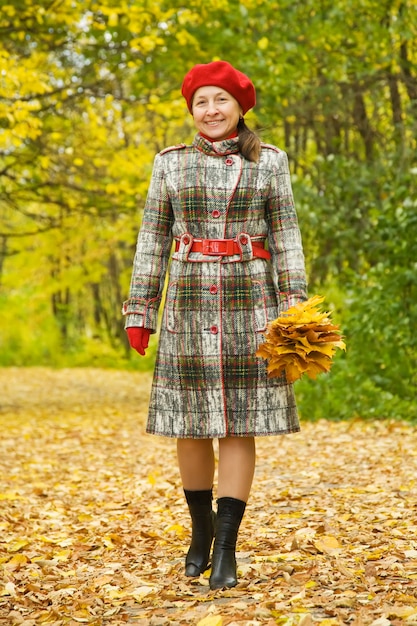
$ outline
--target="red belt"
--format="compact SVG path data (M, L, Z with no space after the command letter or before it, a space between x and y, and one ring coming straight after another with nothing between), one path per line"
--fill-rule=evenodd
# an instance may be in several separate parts
M242 255L242 246L247 244L249 237L244 236L240 238L240 246L237 240L233 239L194 239L189 252L199 252L205 255L216 256L225 256ZM269 251L265 249L263 241L258 241L252 240L252 249L253 257L257 257L267 259L271 258ZM178 251L180 246L180 241L176 239L175 251ZM182 238L184 245L188 245L187 236Z

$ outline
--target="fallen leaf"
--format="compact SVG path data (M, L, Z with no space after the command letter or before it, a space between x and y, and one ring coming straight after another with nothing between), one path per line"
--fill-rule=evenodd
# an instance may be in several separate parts
M223 624L223 618L219 615L209 615L199 621L198 620L197 626L222 626Z
M327 554L334 554L340 552L341 547L338 541L335 537L331 536L327 536L323 535L323 536L313 542L315 547L320 552Z
M10 552L17 552L21 550L25 547L29 545L29 541L25 540L18 540L13 542L7 546L7 551Z
M2 591L0 591L0 595L3 596L9 595L11 596L15 596L16 594L16 588L14 583L12 582L7 582L4 587Z

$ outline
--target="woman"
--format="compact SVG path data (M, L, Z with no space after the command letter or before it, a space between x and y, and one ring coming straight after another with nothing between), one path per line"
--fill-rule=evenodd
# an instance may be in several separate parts
M268 379L265 362L255 356L268 322L276 318L281 311L307 298L303 251L293 200L286 153L273 146L262 144L246 125L242 116L255 105L255 88L248 77L223 60L194 66L185 77L181 90L198 132L191 146L181 144L162 151L156 157L136 250L129 298L123 306L130 345L143 355L148 345L149 335L155 332L166 272L174 243L149 410L147 432L177 438L178 461L182 482L192 521L192 540L186 559L186 576L197 576L208 567L212 542L214 538L210 581L211 589L236 586L237 582L235 553L238 531L250 492L255 466L255 437L299 431L299 425L292 386L284 378ZM219 439L217 520L212 510L212 493L215 467L213 438Z

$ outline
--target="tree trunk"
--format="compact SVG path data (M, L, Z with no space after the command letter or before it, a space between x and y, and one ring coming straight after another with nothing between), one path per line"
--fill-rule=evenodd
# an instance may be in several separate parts
M409 58L408 53L408 47L407 42L402 42L400 49L400 66L401 68L403 81L407 91L409 98L413 105L414 110L417 102L417 82L416 78L412 74L411 70L412 66L412 63Z
M0 287L1 289L4 264L7 253L7 248L8 240L7 236L3 235L0 238Z
M401 97L398 85L398 77L391 73L388 73L388 83L390 94L393 128L393 134L396 141L401 146L403 142L403 118Z
M353 116L355 124L363 140L364 144L366 159L371 162L373 155L373 147L374 133L369 121L362 92L357 84L354 87L354 93Z

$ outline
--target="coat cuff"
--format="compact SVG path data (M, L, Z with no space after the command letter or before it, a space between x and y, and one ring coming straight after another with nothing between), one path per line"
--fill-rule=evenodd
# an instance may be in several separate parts
M129 328L130 327L144 327L143 320L143 315L135 314L131 314L133 315L127 315L125 319L125 329Z
M123 303L122 312L124 316L127 316L125 328L133 326L148 328L155 332L157 327L160 298L156 298L147 302L140 298L136 298L132 297Z
M293 306L299 303L303 302L307 300L306 294L302 293L290 293L280 292L278 299L279 308L280 312L286 311Z

